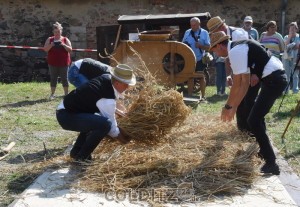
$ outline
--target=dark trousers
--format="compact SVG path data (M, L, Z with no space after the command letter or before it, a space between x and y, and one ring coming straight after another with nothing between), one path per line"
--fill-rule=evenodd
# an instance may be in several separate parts
M284 71L278 71L280 70L274 72L268 76L262 79L261 90L253 107L248 118L248 123L250 127L251 131L255 136L260 148L260 153L266 162L270 163L275 162L276 157L273 150L268 136L266 133L265 116L270 110L277 98L281 96L282 93L286 87L288 82L287 77Z
M236 112L237 126L239 130L246 132L251 132L250 128L247 121L252 108L255 102L256 97L257 97L259 89L260 89L261 84L259 81L259 83L252 87L250 86L245 96L238 107Z
M63 129L67 130L80 132L80 133L71 151L71 157L72 157L78 160L82 160L86 159L91 156L91 154L103 138L107 135L111 128L111 122L106 118L102 116L90 113L71 113L64 109L56 111L56 116L59 123Z

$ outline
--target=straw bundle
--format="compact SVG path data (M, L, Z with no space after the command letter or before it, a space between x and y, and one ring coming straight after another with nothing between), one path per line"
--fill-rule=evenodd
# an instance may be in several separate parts
M105 192L109 191L114 192L121 189L129 189L133 190L146 189L150 191L162 192L167 195L175 192L179 195L174 195L177 201L191 201L195 199L206 199L213 195L217 195L220 193L232 195L244 193L247 188L250 187L257 174L255 170L257 168L258 160L255 156L257 152L257 147L255 141L236 130L234 126L220 122L218 117L198 114L193 114L184 123L181 127L173 130L166 138L168 142L152 146L137 147L134 143L122 146L115 142L105 141L95 150L96 158L92 165L87 168L84 176L81 180L80 185L92 191L101 192ZM188 190L188 194L178 194L178 190ZM153 201L154 198L148 198Z
M183 122L191 111L188 107L184 104L182 95L177 92L178 91L172 90L165 91L158 89L154 88L150 90L142 90L138 97L130 106L126 117L121 118L119 121L119 126L126 131L127 135L137 142L152 144L159 142L161 138L170 132L172 127L177 126Z
M130 104L128 104L128 111L125 117L120 118L118 121L119 127L123 129L126 133L135 143L146 144L155 144L162 141L166 134L170 132L173 127L178 126L183 122L192 110L184 104L182 94L173 89L168 89L157 84L155 77L150 72L138 53L133 51L135 56L137 57L139 61L135 60L129 63L134 69L137 75L138 79L142 80L137 85L127 96L130 98Z

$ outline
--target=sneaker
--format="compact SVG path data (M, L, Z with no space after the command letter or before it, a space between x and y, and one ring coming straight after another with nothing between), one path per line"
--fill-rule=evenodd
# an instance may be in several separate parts
M225 92L223 93L221 93L220 96L226 96L228 94Z
M55 96L53 94L49 96L49 100L51 100L55 99Z
M261 171L262 173L269 174L278 175L280 174L280 170L278 165L274 162L275 163L266 163L262 166Z
M218 96L222 96L222 93L221 92L217 92L216 95Z
M202 97L200 100L201 103L207 103L206 97Z

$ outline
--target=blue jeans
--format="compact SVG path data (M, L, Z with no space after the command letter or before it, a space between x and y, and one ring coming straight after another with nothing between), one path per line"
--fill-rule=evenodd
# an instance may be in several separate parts
M106 118L102 116L90 113L75 113L69 112L65 109L61 109L56 112L56 116L59 123L63 129L73 131L80 132L80 133L71 151L71 157L72 157L78 160L84 160L88 158L100 142L109 132L111 128L111 122Z
M216 81L217 93L221 93L223 94L225 93L226 85L226 76L225 63L223 62L217 62L215 63L216 69Z
M294 71L295 67L295 63L296 64L293 59L291 60L287 59L283 59L283 63L286 73L289 82L290 82L292 78L292 90L295 94L296 93L299 91L299 86L298 88L299 82L299 69L295 68L297 69ZM290 83L289 85L286 89L287 92L289 89ZM290 76L293 74L293 77Z
M262 79L261 90L253 107L248 118L248 123L250 127L251 131L254 135L260 147L260 153L266 162L269 163L275 162L276 157L273 150L268 136L266 133L265 116L270 110L277 98L281 96L282 93L287 86L288 80L287 82L287 77L284 71L276 71Z
M88 78L87 78L79 72L79 68L77 68L77 67L74 63L69 67L68 72L68 81L72 84L77 88L85 83L89 81Z

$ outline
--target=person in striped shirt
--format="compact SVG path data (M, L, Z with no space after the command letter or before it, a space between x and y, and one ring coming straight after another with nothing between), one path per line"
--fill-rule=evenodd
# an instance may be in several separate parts
M283 38L281 34L277 32L277 25L275 21L269 21L266 26L266 31L261 34L259 41L265 48L267 48L271 55L272 55L280 59L280 55L284 50L285 45L284 42Z

